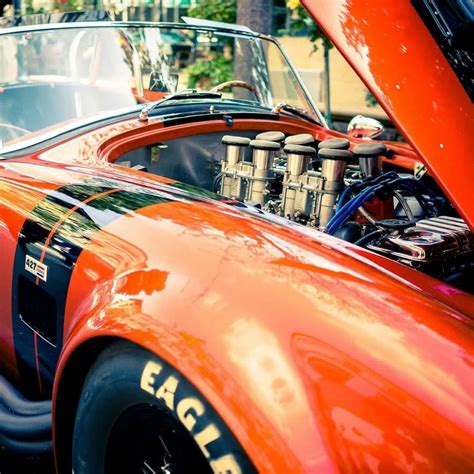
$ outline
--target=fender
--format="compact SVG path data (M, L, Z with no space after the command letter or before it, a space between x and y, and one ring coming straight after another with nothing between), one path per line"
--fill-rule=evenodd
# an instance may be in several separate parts
M73 395L102 342L124 337L162 358L193 384L227 424L260 472L333 472L349 464L363 468L374 459L381 463L400 462L407 467L420 452L427 467L459 472L474 464L471 441L474 431L471 413L474 386L470 376L474 351L472 319L420 293L372 266L333 250L329 252L324 244L301 234L261 222L228 207L185 201L176 201L147 206L115 220L93 236L76 263L67 300L64 325L65 344L59 362L54 391L56 442L66 442L73 412L65 416L65 401ZM442 445L447 432L455 444ZM68 388L77 371L78 384ZM70 452L61 445L58 453ZM59 459L61 469L68 461Z

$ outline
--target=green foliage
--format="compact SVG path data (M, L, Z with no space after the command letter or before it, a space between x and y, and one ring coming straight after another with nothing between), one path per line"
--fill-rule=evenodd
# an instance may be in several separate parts
M221 54L217 54L213 59L199 60L188 67L186 71L189 75L188 80L188 87L193 88L199 85L204 88L209 88L222 83L232 80L233 76L233 63L231 59L227 59Z
M36 14L45 13L45 11L42 7L38 9L35 10L33 7L33 0L26 0L25 4L26 8L25 10L27 15Z
M75 11L86 10L88 9L86 5L84 0L55 0L54 7L55 11L64 12Z
M237 7L237 0L201 0L201 2L189 8L187 14L192 17L228 23L236 23Z
M94 6L91 0L54 0L52 8L45 8L42 6L36 9L34 8L33 4L33 0L24 0L26 14L36 14L66 12L89 10L93 10Z
M370 107L374 107L378 105L378 103L376 99L369 90L367 90L365 96L365 101L367 106Z

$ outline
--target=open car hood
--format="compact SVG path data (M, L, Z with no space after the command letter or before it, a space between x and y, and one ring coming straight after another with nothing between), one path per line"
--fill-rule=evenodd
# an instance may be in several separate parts
M448 61L432 34L410 0L386 0L380 3L369 0L301 0L306 8L358 74L429 169L454 205L474 231L474 107L468 93Z

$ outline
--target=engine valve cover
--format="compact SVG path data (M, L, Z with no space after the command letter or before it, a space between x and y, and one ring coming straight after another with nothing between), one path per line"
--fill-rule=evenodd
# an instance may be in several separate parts
M407 229L395 236L389 235L380 246L376 243L368 245L368 248L383 253L388 253L392 256L405 261L418 262L435 262L441 259L453 257L472 252L474 250L473 237L463 219L446 216L441 216L433 218L424 219L417 222L414 226Z

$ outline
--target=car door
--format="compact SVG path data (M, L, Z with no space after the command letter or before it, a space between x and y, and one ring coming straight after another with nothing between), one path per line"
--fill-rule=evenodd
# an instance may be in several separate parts
M49 230L58 217L58 211L52 203L45 206L45 198L58 186L34 175L41 174L42 168L19 159L0 160L0 340L0 373L15 381L20 381L27 395L31 397L47 396L52 384L54 370L44 371L50 364L43 363L56 353L54 335L56 331L55 297L45 284L48 279L48 266L41 261L42 242L47 238Z

